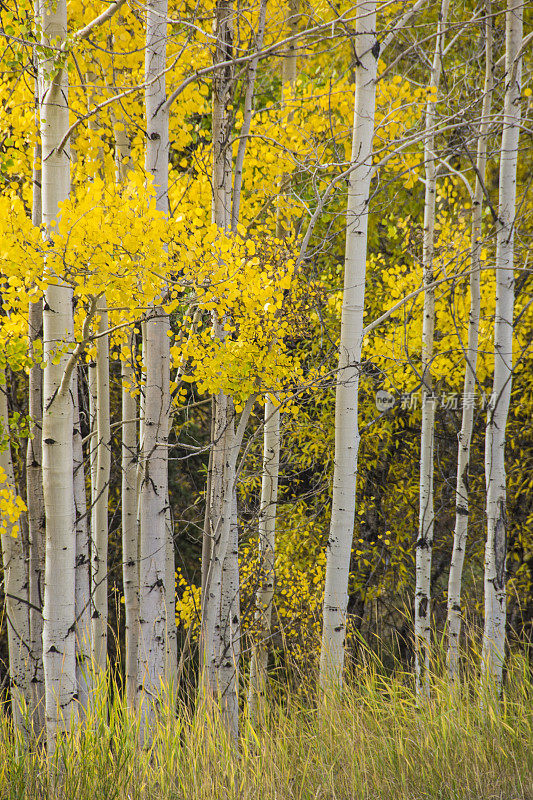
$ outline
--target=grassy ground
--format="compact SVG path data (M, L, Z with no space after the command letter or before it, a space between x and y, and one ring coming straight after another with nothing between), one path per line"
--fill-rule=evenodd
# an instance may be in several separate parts
M443 680L435 679L431 700L417 708L408 676L383 677L374 667L360 669L341 699L330 699L319 712L303 691L271 705L265 721L254 732L244 719L239 747L228 742L212 717L201 712L192 717L184 709L177 716L164 709L154 730L151 749L140 748L135 720L117 699L108 702L105 691L101 693L84 726L59 743L56 757L63 765L62 789L58 785L56 769L38 746L27 746L16 738L5 715L0 721L0 800L215 800L438 800L533 800L533 686L525 662L515 659L509 670L503 702L486 700L482 703L473 681L454 697Z

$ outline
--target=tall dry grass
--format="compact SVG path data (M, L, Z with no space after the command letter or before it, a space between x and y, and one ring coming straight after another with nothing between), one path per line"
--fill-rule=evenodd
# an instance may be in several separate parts
M141 746L136 718L127 710L115 683L100 683L85 723L59 742L54 759L48 759L40 743L28 744L14 732L5 713L0 720L0 796L1 800L263 800L533 800L533 686L527 662L515 655L510 662L503 699L480 696L476 675L452 692L443 677L434 676L431 700L417 707L410 677L400 672L386 676L374 660L356 669L342 697L330 697L318 706L311 687L302 685L299 692L284 693L280 686L260 725L254 731L244 717L238 746L226 737L216 715L201 708L193 714L182 705L164 699L149 749Z

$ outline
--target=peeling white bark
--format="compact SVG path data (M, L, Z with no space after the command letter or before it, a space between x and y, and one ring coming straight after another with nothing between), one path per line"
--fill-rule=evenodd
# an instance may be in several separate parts
M366 268L368 209L372 162L377 65L379 49L376 33L376 0L364 0L357 6L356 43L359 60L355 68L355 88L352 161L358 165L349 175L346 238L344 287L342 308L339 362L337 376L335 418L335 456L331 523L328 543L320 668L320 686L323 691L341 687L344 661L349 568L354 525L357 459L360 438L358 427L358 389L362 339Z
M485 451L485 472L487 492L487 537L485 555L485 623L483 639L481 666L484 683L500 691L505 654L507 525L506 505L505 434L511 394L513 364L514 266L514 228L516 209L516 182L520 126L521 70L520 50L522 43L523 19L523 4L521 0L508 0L506 15L506 36L504 113L500 160L498 221L496 227L496 304L494 330L494 369L493 388L487 415Z
M170 387L169 319L161 307L154 307L147 316L143 341L146 378L141 462L142 476L140 491L140 568L139 601L140 626L138 650L138 690L145 693L142 702L142 724L145 735L149 736L149 725L156 712L157 700L168 670L167 631L167 593L166 589L167 561L166 507L168 499L168 455L167 444L170 420ZM166 28L167 0L149 0L147 7L145 74L146 83L145 98L147 127L146 172L152 176L156 194L156 208L168 213L168 113L163 104L166 98L165 75L167 32Z
M75 608L75 545L73 483L73 407L70 386L61 391L60 387L73 337L72 290L58 275L46 288L43 318L43 341L45 365L43 383L43 483L46 524L45 580L43 622L43 652L48 750L54 751L57 731L68 729L76 715ZM58 204L68 197L70 189L69 155L66 147L58 152L58 146L68 129L68 87L66 71L59 67L49 82L44 85L41 106L42 176L42 219L47 229L58 214ZM67 33L66 0L47 0L43 5L42 28L42 45L62 46ZM51 65L45 61L41 65L41 73L46 74ZM58 364L54 364L52 358L57 352L61 353Z

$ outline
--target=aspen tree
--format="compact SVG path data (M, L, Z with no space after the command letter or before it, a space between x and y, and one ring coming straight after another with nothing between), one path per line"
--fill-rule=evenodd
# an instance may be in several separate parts
M29 431L26 454L26 487L29 551L29 583L30 661L33 711L32 715L34 731L38 735L44 727L44 679L42 655L42 611L44 587L44 549L45 535L44 520L45 516L42 479L42 369L40 363L33 363L29 370L28 383L28 399ZM34 147L32 177L32 222L35 227L40 227L42 220L41 185L41 143L39 136ZM28 327L29 333L28 354L31 359L36 359L38 344L42 345L43 308L42 299L34 303L30 302L28 308ZM34 87L36 128L39 129L40 86L38 57L34 49L33 66L35 72ZM34 16L36 22L39 15L39 2L34 2Z
M256 721L260 705L266 693L268 656L270 648L271 621L275 576L275 537L280 449L280 412L277 402L268 395L265 400L262 481L259 517L259 571L258 578L259 584L256 594L257 611L256 616L259 641L253 647L250 666L250 684L248 698L248 712L252 723Z
M48 747L53 752L57 731L69 728L76 715L75 608L75 542L73 486L73 409L70 379L65 373L68 357L68 349L73 338L72 289L59 275L49 275L44 302L43 325L43 347L45 363L43 379L43 483L46 526L45 580L43 620L43 657L45 681L45 699ZM42 220L48 232L57 218L59 203L68 197L70 189L69 157L66 148L58 148L68 129L68 89L67 72L60 55L57 62L44 58L40 66L43 82L41 107L42 175ZM67 36L67 13L65 0L54 0L43 4L42 21L42 45L60 47Z
M167 494L165 517L166 535L166 548L165 552L166 564L165 584L166 596L166 619L167 623L166 632L166 682L172 691L177 688L177 636L176 613L176 581L174 537L174 529L169 498Z
M222 586L220 608L219 635L215 638L218 649L216 656L218 667L218 686L221 696L222 711L232 733L236 737L238 730L238 685L240 650L240 583L238 554L239 538L236 491L235 486L227 488L232 499L230 537L222 565L221 580Z
M221 391L215 398L215 414L212 477L210 505L211 546L210 563L206 583L206 592L204 634L204 680L211 695L219 701L225 723L235 739L238 732L237 672L238 664L234 649L227 643L231 624L228 612L236 598L232 596L235 591L231 561L235 556L235 547L231 540L233 527L233 489L235 478L236 456L233 401ZM219 336L221 325L217 325Z
M42 644L42 630L43 626L42 611L44 588L44 544L45 540L43 484L42 479L42 369L40 364L35 363L30 367L28 381L28 406L30 435L28 439L26 455L26 484L29 554L30 644L30 664L33 699L33 722L35 733L40 732L44 725L44 682ZM29 325L29 357L36 358L36 343L42 341L42 300L35 303L29 303L28 319Z
M351 161L354 166L348 179L344 288L342 303L339 359L336 384L335 417L335 448L331 521L327 555L320 668L320 686L323 691L342 686L349 568L354 523L357 458L360 437L358 427L358 390L362 340L366 263L369 192L372 173L372 144L373 140L377 67L379 48L376 32L376 0L364 0L357 5L355 42L358 56L355 66L355 90L352 151Z
M434 457L435 414L435 398L433 394L432 365L434 341L435 308L434 275L434 239L437 172L435 150L435 131L437 95L428 97L425 118L426 138L424 144L425 190L422 269L425 289L424 297L422 336L422 409L421 432L419 529L415 547L416 571L414 630L415 642L415 670L417 695L429 692L429 671L431 624L431 566L434 531L433 467ZM430 89L438 91L442 69L442 58L449 0L442 0L439 14L434 53L429 82Z
M259 56L257 56L249 62L243 113L243 123L240 133L239 144L235 162L232 201L231 230L236 233L239 218L240 206L244 161L251 125L253 110L253 104ZM259 11L258 27L253 46L257 52L262 50L266 17L267 0L261 0Z
M447 663L450 680L454 682L458 678L459 658L459 646L462 620L461 603L461 584L468 530L469 513L468 478L471 442L473 429L481 299L480 255L483 207L483 187L486 176L487 148L493 86L492 31L493 26L491 0L485 0L485 73L480 125L477 145L476 176L472 206L470 297L470 307L468 329L468 340L465 356L466 362L463 393L463 409L461 430L459 434L456 493L456 514L453 547L448 584L447 613L448 642Z
M96 493L97 477L97 383L96 360L90 360L87 370L88 378L89 420L91 435L89 453L89 464L91 495L91 529L94 524L94 510L96 506L97 492ZM92 597L90 602L93 603Z
M30 639L29 600L29 579L27 565L27 554L21 526L16 522L12 522L8 512L2 514L1 520L3 529L0 538L2 553L7 624L11 707L15 724L19 729L23 729L26 708L31 708L32 699L29 643ZM2 436L6 438L5 446L0 451L0 466L4 483L3 487L10 489L15 499L15 482L9 435L9 420L5 371L0 369L0 427Z
M268 393L265 398L264 417L262 478L258 529L259 539L259 561L258 588L256 594L257 611L255 616L259 640L253 646L250 664L250 681L248 697L248 712L252 723L256 721L259 707L266 693L268 656L270 648L272 608L274 594L275 572L275 536L281 439L280 432L281 417L277 398ZM292 99L295 85L297 61L293 39L282 59L282 110L287 101ZM298 21L298 1L289 3L289 17L287 21L291 38L296 34ZM283 218L283 209L278 206L276 225L277 238L282 239L286 234ZM288 176L283 175L280 181L281 197Z
M96 303L98 318L95 359L89 366L89 384L92 439L91 444L91 545L90 549L91 567L92 634L91 639L93 667L105 672L107 657L108 596L108 508L111 459L110 442L109 349L108 316L106 299L103 295L98 297ZM98 93L95 88L96 76L91 69L86 76L88 104L92 105L98 102ZM103 149L99 146L96 157L96 173L100 179L104 179L103 158ZM92 115L89 120L89 129L98 134L101 128L99 115Z
M235 413L232 399L221 391L216 397L214 424L213 453L209 521L211 535L210 562L206 580L206 597L201 609L206 619L202 621L203 626L202 683L204 691L218 703L226 727L235 740L238 735L238 687L240 644L238 633L240 624L239 611L238 526L236 522L236 505L235 490L237 457L255 397L250 397L241 413L236 430L234 423Z
M75 567L75 607L76 629L76 664L78 700L80 711L87 711L91 686L92 648L91 593L90 580L90 533L88 521L83 446L80 421L78 374L78 367L73 370L72 391L74 408L73 413L73 469L76 548Z
M498 218L496 224L496 304L494 326L494 368L493 387L487 414L485 449L485 476L487 492L487 531L484 584L485 598L485 614L481 666L484 683L500 691L505 653L507 527L507 494L505 458L506 429L511 393L513 369L514 259L514 235L516 208L516 182L520 125L521 75L521 56L523 21L523 0L508 0L506 15L505 87L503 113L503 126L500 156Z
M209 556L209 565L205 579L205 596L202 603L203 685L211 697L217 700L225 725L234 739L238 736L238 699L240 644L240 618L237 511L235 489L237 456L255 397L249 398L235 428L235 410L232 398L220 391L214 396L212 451L206 524L211 544L204 549ZM233 58L234 10L232 0L218 0L216 8L216 43L214 55L212 122L213 156L213 193L212 218L222 232L229 231L239 218L240 178L236 173L235 191L232 198L232 153L229 145L232 121L229 107L233 95L234 68L227 62ZM252 59L246 95L246 113L251 114L256 71L255 59ZM227 320L219 317L215 310L213 314L213 334L223 341L227 334L225 327ZM264 21L265 5L261 3L259 19L259 39ZM242 148L238 164L241 171L244 154ZM247 122L245 118L243 126L247 140Z
M139 529L137 518L137 474L138 452L137 429L137 402L129 387L133 386L135 378L133 367L133 360L135 352L134 335L131 335L129 352L123 350L121 358L122 396L122 457L121 461L122 471L121 479L122 483L121 500L123 581L125 610L125 633L126 655L125 665L127 702L130 707L134 706L137 683L137 656L139 621L139 563L138 559Z
M105 297L101 296L97 300L96 308L99 319L97 331L95 372L96 384L95 408L95 440L93 436L94 482L91 533L91 592L93 608L92 617L92 655L94 667L102 671L106 670L107 648L108 601L107 553L108 547L108 506L111 457L110 407L109 386L109 357L108 316Z
M143 356L146 375L141 461L140 512L140 549L138 679L139 700L142 704L142 718L145 729L155 713L157 698L168 670L166 634L168 624L176 624L167 620L166 589L167 548L166 507L168 500L168 454L167 447L170 407L170 387L169 319L162 306L154 305L147 315L143 340ZM152 176L156 197L156 207L164 213L168 213L168 112L164 103L166 98L165 75L167 36L167 0L150 0L147 6L145 63L145 101L147 130L146 151L146 172Z
M204 688L219 701L224 721L235 738L238 730L237 672L238 664L234 659L231 647L227 647L227 634L230 624L227 612L232 602L223 596L233 590L227 578L223 586L223 575L231 572L230 564L225 561L227 555L231 558L233 549L230 545L233 510L233 489L236 461L235 444L234 409L232 400L221 391L214 398L214 423L212 451L209 522L211 542L209 567L206 582L204 637ZM213 220L222 232L231 228L232 174L232 153L228 146L231 124L228 109L232 97L233 69L230 65L215 70L213 78L212 134L213 146L213 199L212 212ZM224 62L233 57L233 3L229 0L217 0L215 16L215 32L216 38L214 65ZM225 321L213 312L213 330L216 337L225 339Z
M139 627L139 561L138 556L139 540L137 474L139 460L137 430L138 402L132 391L135 381L134 363L136 355L135 332L131 331L127 344L122 346L121 355L121 408L122 412L121 475L122 566L125 615L125 645L126 649L125 666L126 698L129 707L134 707L137 687L137 658ZM125 115L114 112L113 127L115 147L116 182L121 185L126 182L131 168L131 141L126 125Z

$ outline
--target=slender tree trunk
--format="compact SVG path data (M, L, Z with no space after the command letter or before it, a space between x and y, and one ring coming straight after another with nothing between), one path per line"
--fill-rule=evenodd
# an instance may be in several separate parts
M29 581L26 549L20 522L12 522L8 514L2 513L1 520L4 530L0 536L3 562L5 606L7 621L9 667L11 704L14 723L19 729L23 729L25 718L25 707L31 708L32 697L31 684L30 637L29 602ZM2 433L8 440L5 448L0 451L0 466L5 476L5 483L0 485L2 489L9 488L15 499L16 492L9 434L9 422L5 372L0 369L0 426Z
M236 491L234 482L232 487L227 488L232 497L231 508L230 536L222 567L222 580L220 614L220 627L216 642L219 649L217 658L218 668L218 689L220 694L222 714L230 724L230 730L235 738L238 733L239 670L240 650L240 587L238 553L239 540Z
M96 361L89 362L87 371L88 377L89 421L91 436L89 450L89 460L91 495L91 529L95 526L94 511L96 506L97 490L96 492L97 478L97 462L98 444L97 421L97 380Z
M377 66L379 46L376 34L376 0L362 0L357 8L356 31L357 52L361 54L355 68L355 92L352 155L352 163L359 165L350 173L348 181L348 196L344 286L341 321L339 364L337 375L335 425L335 456L331 523L328 543L320 668L320 685L322 690L341 688L345 647L349 567L354 524L357 460L360 437L358 427L358 390L361 353L365 286L369 192L372 173L372 143L373 139Z
M91 684L92 660L92 635L90 579L90 542L91 538L88 521L84 462L79 407L78 370L76 366L73 373L72 392L74 405L73 418L73 453L74 497L76 537L75 582L76 648L76 667L79 711L87 712Z
M167 556L166 506L168 498L168 454L167 447L170 413L170 382L169 319L161 307L154 307L147 317L143 356L145 361L146 377L142 451L142 478L140 502L140 587L139 591L140 631L138 654L138 683L146 693L143 703L143 726L149 723L156 711L156 696L159 692L167 670L167 603L166 580ZM147 7L145 78L147 82L145 97L147 126L146 170L152 176L156 194L156 207L166 213L168 209L168 113L163 106L166 95L165 82L167 1L163 0L150 0ZM149 83L157 73L161 76L157 81Z
M41 732L45 724L44 703L44 678L42 654L42 612L44 588L44 564L45 518L42 479L42 371L40 363L30 366L28 382L28 411L30 419L30 435L28 439L26 455L26 482L29 552L29 575L31 679L33 699L33 725L36 735ZM41 188L41 144L39 139L34 148L34 157L32 191L32 222L35 227L40 227L42 219ZM43 340L42 299L28 306L29 344L28 353L30 358L35 358L35 343ZM38 73L38 61L36 53L34 57L35 79L35 114L37 129L39 124L40 83ZM40 10L37 2L34 7L36 20Z
M506 19L506 42L504 116L501 148L499 182L499 208L496 229L496 303L494 333L494 370L493 387L487 417L485 457L485 470L487 493L487 538L485 554L485 619L481 667L484 683L501 691L502 675L505 653L507 525L506 502L505 435L511 394L513 366L514 264L514 234L516 207L516 181L520 124L521 70L520 50L522 42L523 20L523 3L519 0L508 0Z
M129 352L123 352L121 361L122 373L122 493L121 491L123 579L125 606L125 625L126 659L125 667L126 683L126 695L129 708L134 706L137 683L137 657L139 622L139 564L138 559L139 529L137 517L137 477L138 455L137 428L137 401L128 387L132 387L135 381L133 366L134 351L134 337L132 334Z
M93 604L92 621L92 642L94 667L102 671L106 670L107 648L108 603L107 593L108 503L111 455L109 376L109 336L101 334L108 330L108 315L105 296L97 299L97 312L99 316L98 331L100 335L96 342L96 430L95 457L96 463L94 496L92 512L91 541L91 591Z
M233 417L233 404L230 398L220 392L216 398L211 486L210 522L211 526L211 547L210 562L206 585L204 636L204 679L209 693L218 703L226 726L236 740L238 733L238 652L234 647L230 637L231 625L231 608L238 593L238 544L234 541L238 527L233 523L234 513L233 494L234 490L237 447ZM236 568L237 586L233 583Z
M274 594L275 570L275 534L279 467L281 439L280 434L280 414L276 400L267 394L264 409L264 435L263 468L259 523L259 558L258 589L256 595L256 622L258 626L259 642L253 646L250 664L250 680L248 698L248 711L251 721L255 723L266 693L268 655L270 650L272 605ZM297 61L293 41L282 59L282 108L288 99L292 99L296 78ZM287 21L291 37L297 33L299 0L293 0L289 5L289 17ZM286 235L283 216L283 210L278 202L276 226L276 237L282 240ZM280 192L282 197L287 183L287 176L282 175L280 182Z
M69 728L76 714L75 611L75 538L73 488L73 408L70 381L61 383L69 356L64 347L73 340L72 289L59 275L53 277L46 289L43 318L43 344L45 364L43 386L43 482L46 528L45 581L43 621L43 654L48 745L53 752L57 731ZM67 72L60 67L44 86L41 108L42 174L42 219L48 230L58 211L58 204L68 197L70 189L69 157L65 148L58 152L58 145L68 129ZM65 0L44 3L42 21L43 45L60 46L67 34L67 16ZM41 67L43 75L51 68L45 60ZM53 357L59 349L59 359Z
M241 129L237 154L235 164L232 203L232 210L231 229L236 232L239 218L242 182L245 153L251 126L256 77L259 57L251 59L248 70L247 81L244 104L243 124ZM261 0L260 5L257 33L251 47L260 52L263 46L264 33L266 16L267 0Z
M214 431L215 405L215 398L211 397L210 439L211 446L209 452L205 498L205 505L204 524L202 541L201 570L201 596L202 638L203 640L203 621L205 618L205 606L207 579L210 564L211 554L211 518L210 514L211 510L213 453ZM203 646L201 643L200 650L203 653Z
M212 135L213 141L213 218L216 225L222 230L227 231L231 230L232 184L232 153L230 144L231 120L229 110L233 89L233 69L230 64L215 70L213 77ZM214 58L215 65L226 62L233 57L233 0L217 0L216 11L216 46Z
M125 673L127 703L130 708L134 708L137 686L137 668L139 625L139 560L138 481L139 445L137 437L137 427L138 405L136 397L131 393L136 381L134 368L135 350L135 334L132 330L129 340L128 346L123 346L121 355L122 441L121 470L122 567L125 611L125 642L126 650ZM131 170L131 140L127 130L127 118L117 109L114 113L114 127L116 182L120 185L125 183Z
M456 487L456 511L454 539L448 586L448 607L447 616L448 638L447 663L449 677L452 682L457 681L459 666L459 646L462 620L461 599L462 574L467 540L469 515L469 500L468 479L471 441L473 429L481 297L480 255L483 205L483 185L485 181L489 122L493 88L492 21L491 0L486 0L485 19L485 75L480 127L477 147L476 176L473 201L471 247L470 306L463 398L462 424L459 439Z
M166 639L167 649L166 672L166 680L172 691L176 691L177 673L177 633L175 600L176 596L175 587L175 561L174 532L169 497L167 501L165 513L166 533L166 575L165 579L166 597L166 618L167 622Z
M436 189L435 125L437 98L427 100L425 124L427 135L424 147L425 179L424 229L423 240L423 278L425 286L422 337L422 410L421 433L419 527L416 548L415 629L415 667L417 695L429 693L429 670L431 623L431 567L434 525L433 470L435 422L435 399L433 393L432 369L435 315L435 294L431 285L434 280L434 236ZM434 55L429 85L438 89L442 70L442 56L449 0L442 0L439 16Z
M257 610L255 620L257 626L258 644L253 646L250 669L250 682L248 704L250 719L255 722L266 692L268 655L270 646L272 605L274 594L275 568L275 533L280 452L280 414L277 404L267 395L265 409L263 463L262 486L259 519L259 556L258 589L256 595Z
M232 399L220 391L214 398L214 432L212 447L209 521L210 559L206 582L205 603L203 669L204 688L218 703L226 726L235 740L238 735L238 653L230 639L231 621L229 617L231 606L231 592L237 592L228 576L238 575L238 546L231 545L232 534L233 498L237 452L234 421L234 409ZM233 87L233 68L229 65L216 69L213 75L212 135L213 141L213 220L221 231L230 231L232 216L232 156L230 143L231 121L229 110ZM218 0L216 7L216 47L214 57L214 66L233 57L233 0ZM213 330L216 337L222 339L226 336L224 319L219 319L214 313Z
M42 640L43 621L42 614L44 587L44 546L45 528L42 474L42 371L40 363L30 367L28 383L30 428L26 457L26 482L28 517L29 561L30 638L31 666L31 680L33 692L33 723L36 735L44 728L44 682ZM42 301L29 304L29 356L34 356L34 342L42 340Z

